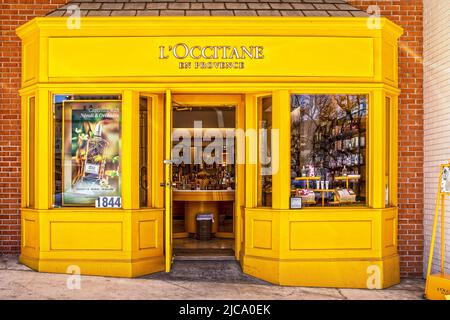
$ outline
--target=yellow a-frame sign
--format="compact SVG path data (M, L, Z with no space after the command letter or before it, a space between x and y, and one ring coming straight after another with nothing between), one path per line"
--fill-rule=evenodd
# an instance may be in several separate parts
M445 164L441 165L440 170L439 185L438 189L434 220L428 264L425 292L425 298L432 300L450 300L450 274L445 274L444 265L445 267L445 201L446 197L450 197L450 161L449 164ZM441 264L440 273L431 274L433 256L436 237L438 217L439 217L439 208L441 212L441 258L440 260Z

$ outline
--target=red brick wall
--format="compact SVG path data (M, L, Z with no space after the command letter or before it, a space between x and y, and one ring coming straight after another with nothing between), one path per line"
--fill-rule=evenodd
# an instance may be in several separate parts
M401 258L401 276L413 277L422 275L423 244L423 202L422 198L423 186L422 178L423 168L423 138L422 47L422 0L348 0L350 4L365 10L370 5L379 5L382 14L403 27L406 33L400 38L399 69L401 93L399 103L399 173L399 250ZM66 0L1 0L0 13L1 37L0 66L0 210L0 253L18 253L20 248L20 215L19 211L20 201L20 101L17 92L20 86L20 43L14 31L17 27L36 16L43 16Z
M424 145L423 138L423 67L422 63L423 53L423 9L422 0L348 0L349 3L365 11L369 5L378 5L381 10L381 14L404 28L404 33L399 42L399 86L401 90L399 101L399 182L398 190L399 206L399 247L401 275L405 277L421 277L423 269L423 214L424 210L423 189L423 149Z
M42 16L67 1L63 0L0 0L0 28L1 32L0 39L1 43L0 50L0 254L18 253L20 249L20 134L20 99L18 93L20 87L21 67L21 46L19 38L15 35L15 29L21 25L37 16Z

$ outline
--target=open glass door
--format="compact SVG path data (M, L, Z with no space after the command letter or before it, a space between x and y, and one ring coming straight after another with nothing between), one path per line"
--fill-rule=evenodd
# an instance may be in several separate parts
M164 189L165 201L164 205L165 211L165 250L165 271L170 273L173 253L172 246L172 104L171 93L168 89L166 93L164 119L165 126L164 127L164 185L163 183Z

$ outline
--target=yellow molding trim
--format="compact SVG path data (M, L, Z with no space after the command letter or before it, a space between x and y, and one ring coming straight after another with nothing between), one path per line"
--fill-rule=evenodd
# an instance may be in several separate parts
M37 29L42 30L44 35L71 35L75 36L88 35L95 30L95 34L134 35L161 35L332 35L381 36L384 29L398 37L403 33L403 29L386 18L380 17L380 29L373 29L368 27L368 18L362 17L193 17L180 16L176 17L81 17L81 29L67 29L68 18L60 17L39 17L32 20L17 29L18 36L23 38Z
M359 83L337 82L304 83L268 82L261 83L251 82L229 83L219 83L204 82L206 78L202 78L201 81L194 83L181 83L177 82L169 83L140 83L132 82L126 83L122 82L112 83L97 82L87 83L35 83L19 90L20 95L27 95L38 89L44 89L51 90L53 94L66 94L70 93L83 94L95 93L116 94L120 94L127 89L148 92L155 94L163 94L169 89L176 94L203 93L232 93L236 94L270 92L273 90L280 90L285 89L292 93L301 93L302 90L309 90L302 93L311 93L317 92L328 93L342 93L344 89L346 93L366 93L371 90L378 89L383 89L394 96L400 95L400 89L387 84L374 82Z
M263 257L255 255L246 255L247 257L270 261L285 262L326 262L349 261L382 261L391 258L398 257L398 253L392 254L381 257L375 257L367 256L369 257L346 258L299 258L289 259L283 258Z

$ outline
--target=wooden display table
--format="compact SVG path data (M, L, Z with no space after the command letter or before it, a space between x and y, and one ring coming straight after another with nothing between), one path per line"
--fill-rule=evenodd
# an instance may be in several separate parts
M173 201L182 201L186 202L185 207L185 231L190 234L196 234L196 215L200 213L212 213L214 218L212 229L212 234L217 233L218 227L219 202L224 201L234 201L235 197L235 190L174 190L172 197Z

